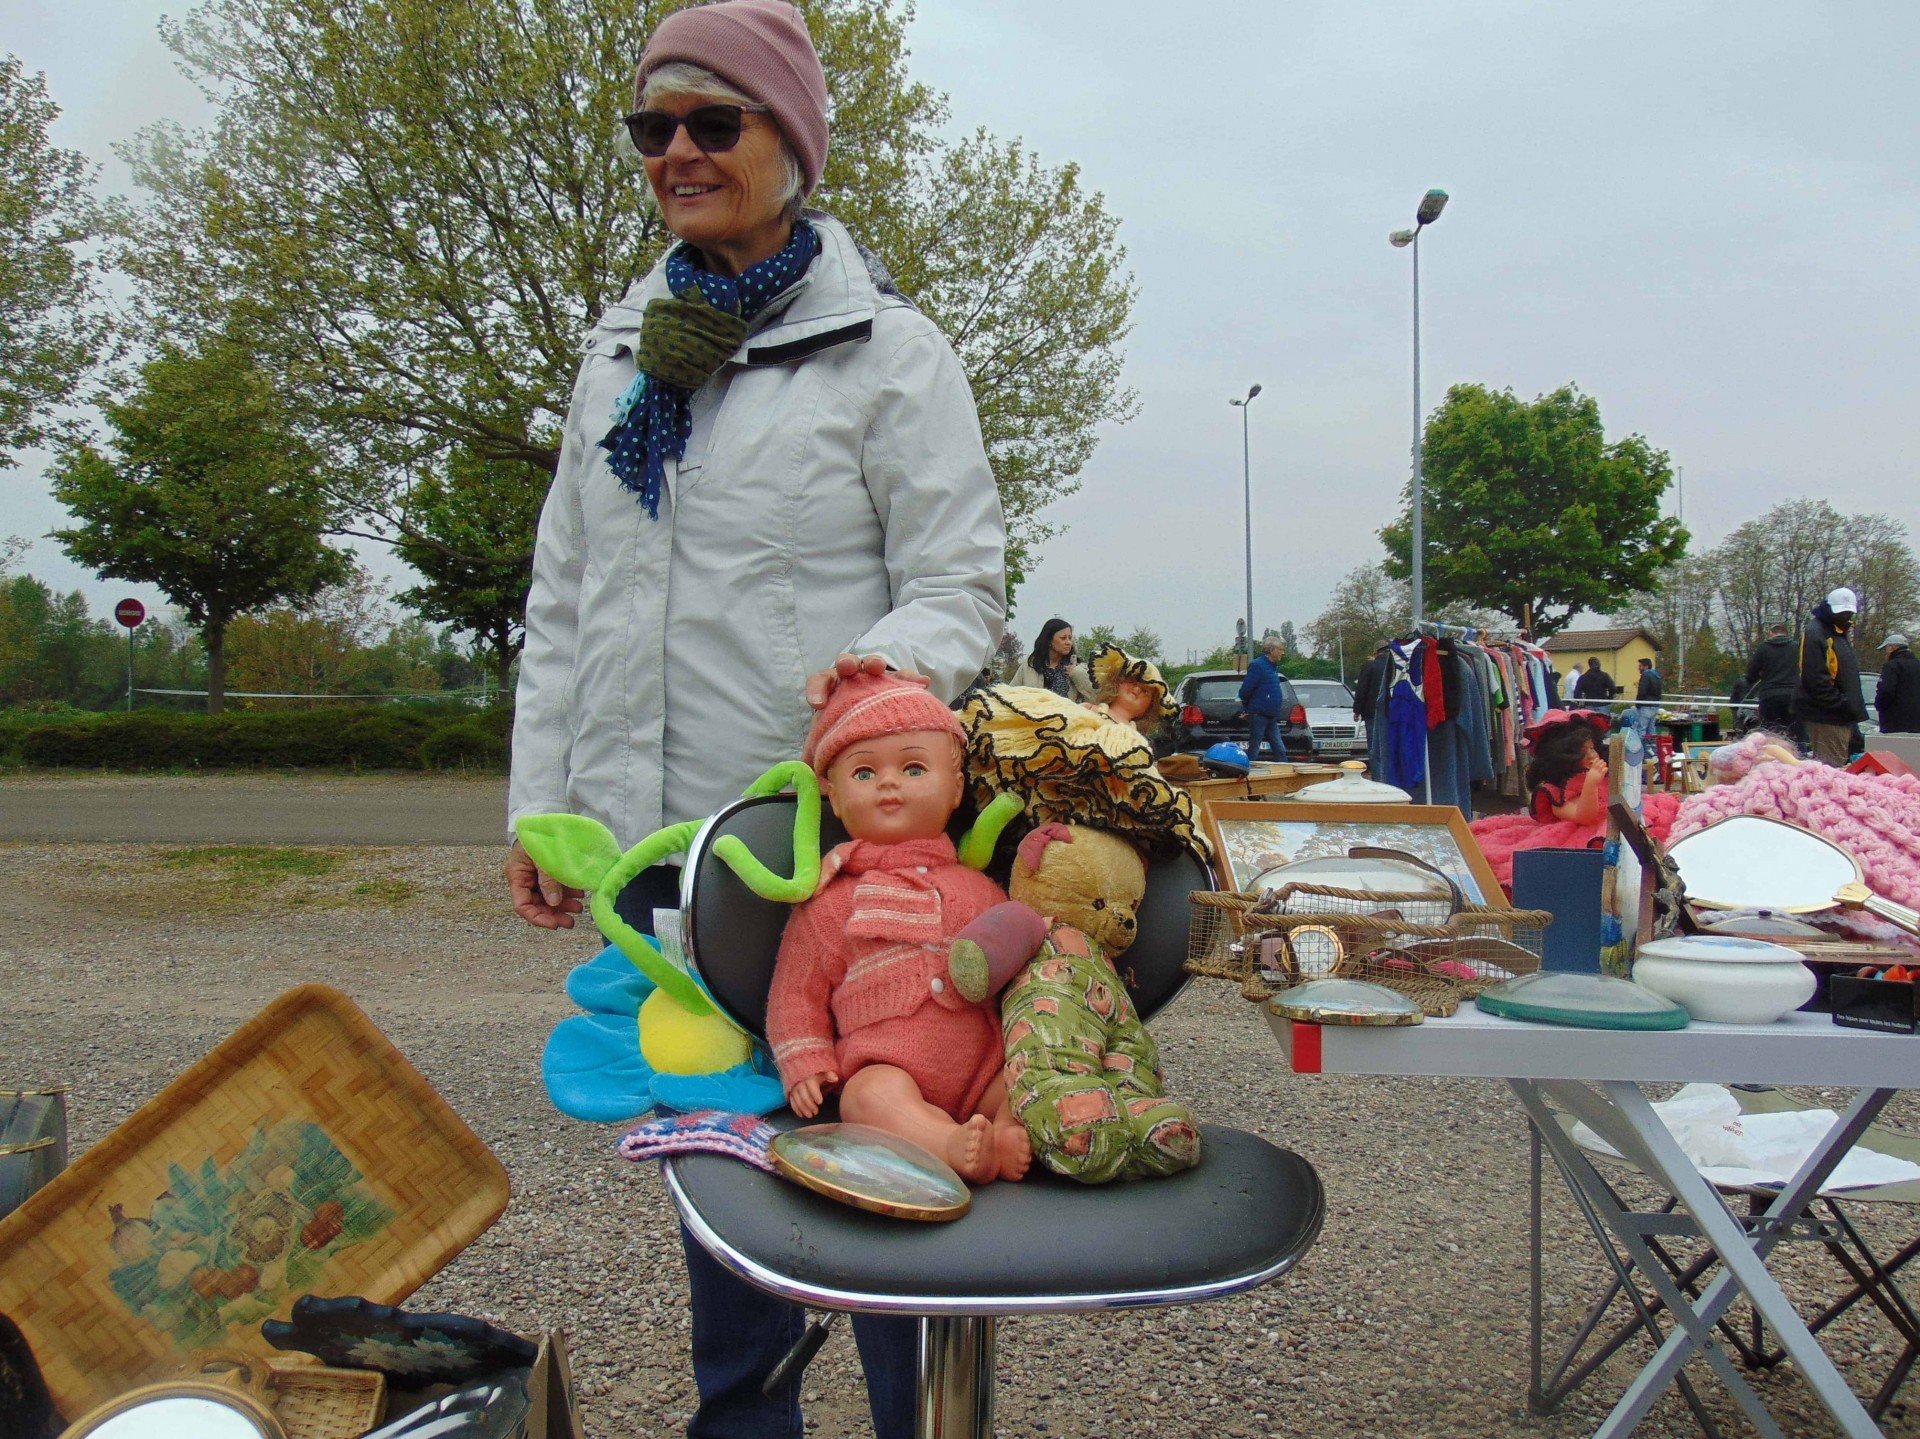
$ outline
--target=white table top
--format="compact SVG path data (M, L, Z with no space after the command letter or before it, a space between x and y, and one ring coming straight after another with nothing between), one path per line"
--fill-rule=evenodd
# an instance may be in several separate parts
M1486 1015L1468 1000L1454 1016L1405 1027L1318 1026L1266 1015L1294 1072L1363 1075L1748 1083L1880 1088L1920 1088L1920 1037L1835 1026L1827 1015L1795 1012L1770 1025L1725 1025L1696 1022L1678 1031L1614 1031L1533 1023Z

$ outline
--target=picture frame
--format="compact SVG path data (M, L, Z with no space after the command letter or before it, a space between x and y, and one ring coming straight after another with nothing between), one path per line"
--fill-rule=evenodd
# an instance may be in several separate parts
M1256 875L1277 863L1343 853L1357 844L1409 851L1449 875L1469 903L1498 906L1506 902L1502 888L1457 806L1220 800L1207 802L1201 813L1223 883L1242 892Z

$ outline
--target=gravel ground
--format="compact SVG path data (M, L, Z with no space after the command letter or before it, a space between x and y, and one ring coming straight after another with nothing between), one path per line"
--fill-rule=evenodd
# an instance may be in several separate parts
M309 849L319 875L240 867L201 852L137 845L0 843L13 897L0 947L0 1078L71 1085L75 1151L96 1140L275 994L302 980L330 982L359 1002L507 1164L516 1194L506 1217L417 1295L417 1303L480 1314L525 1332L567 1329L591 1435L678 1435L693 1402L676 1231L656 1173L613 1156L614 1131L563 1120L545 1103L536 1062L547 1029L570 1010L560 980L593 947L583 933L549 936L520 925L501 904L495 848ZM1292 1275L1256 1293L1195 1308L1007 1321L1000 1329L1000 1433L1007 1435L1571 1436L1590 1433L1644 1352L1633 1346L1556 1416L1526 1413L1526 1137L1518 1110L1502 1088L1489 1082L1310 1078L1288 1075L1258 1012L1223 984L1197 984L1155 1023L1172 1084L1210 1120L1253 1130L1303 1153L1324 1177L1330 1205L1323 1237ZM852 1340L840 1329L807 1374L808 1419L821 1439L869 1434ZM1567 1199L1550 1196L1550 1321L1565 1332L1602 1268ZM1885 1324L1862 1315L1834 1326L1828 1346L1864 1393L1876 1386L1898 1348ZM1834 1433L1793 1374L1778 1371L1757 1380L1790 1435ZM1810 1301L1831 1288L1831 1271L1818 1254L1795 1253L1785 1271ZM1640 1433L1693 1434L1685 1409L1669 1395ZM1747 1432L1728 1398L1695 1366L1696 1379L1730 1433ZM1912 1384L1885 1424L1888 1435L1920 1436ZM1920 1102L1908 1094L1887 1111L1890 1123L1920 1130ZM1869 1225L1883 1242L1895 1235L1898 1216Z

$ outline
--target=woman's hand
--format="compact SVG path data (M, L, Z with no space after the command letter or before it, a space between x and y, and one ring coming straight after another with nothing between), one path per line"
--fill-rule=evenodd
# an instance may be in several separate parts
M826 1088L838 1083L839 1076L831 1070L808 1078L798 1082L787 1091L788 1105L799 1118L806 1119L814 1117L820 1110Z
M844 653L838 656L833 667L808 676L805 688L806 700L810 707L817 710L825 706L830 695L839 682L862 673L877 676L889 673L889 662L885 656L874 654L860 656ZM898 669L890 671L894 678L922 685L931 684L927 677L909 670Z
M546 929L568 929L574 927L574 917L583 910L583 891L566 886L541 872L516 838L512 844L503 869L515 910L527 922Z

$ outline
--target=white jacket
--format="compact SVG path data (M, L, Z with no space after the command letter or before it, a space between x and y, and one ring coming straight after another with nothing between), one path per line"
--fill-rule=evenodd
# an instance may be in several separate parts
M809 211L823 249L803 279L759 316L742 348L692 398L693 431L682 462L668 462L657 522L609 469L600 442L635 371L632 352L647 301L667 295L663 263L634 285L587 336L553 483L538 528L514 726L508 817L567 810L599 818L627 845L664 824L708 816L771 764L798 756L810 719L803 682L841 652L874 653L931 676L934 692L950 701L975 677L998 641L1004 620L1004 522L965 373L943 335L902 298L878 290L848 230L828 216Z

